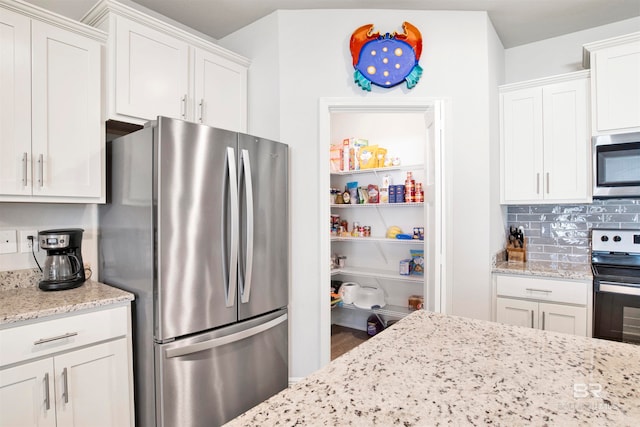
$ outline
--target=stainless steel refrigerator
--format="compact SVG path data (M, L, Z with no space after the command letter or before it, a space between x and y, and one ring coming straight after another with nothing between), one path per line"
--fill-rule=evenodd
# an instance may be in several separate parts
M136 419L139 426L212 426L222 424L288 386L288 211L287 206L288 146L277 142L179 120L161 117L140 130L107 143L108 202L99 208L99 239L100 281L135 293L133 324Z

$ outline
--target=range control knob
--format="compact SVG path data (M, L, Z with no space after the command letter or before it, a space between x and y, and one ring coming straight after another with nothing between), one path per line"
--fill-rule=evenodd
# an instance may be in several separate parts
M607 242L609 240L608 236L604 235L601 236L601 241L603 242Z
M616 242L620 242L622 240L620 236L617 235L613 237L613 240Z

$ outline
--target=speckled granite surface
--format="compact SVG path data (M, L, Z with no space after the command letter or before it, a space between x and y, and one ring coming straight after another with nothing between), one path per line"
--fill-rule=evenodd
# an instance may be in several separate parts
M592 273L590 264L581 264L559 263L540 261L536 261L521 263L502 261L497 261L492 269L493 273L522 274L523 275L549 277L570 279L583 280L592 280Z
M637 426L640 419L640 346L613 342L418 311L303 380L230 422L227 426L291 426L295 425L328 426L387 426L480 425L526 426L558 425Z
M95 281L89 280L79 287L71 290L48 292L41 291L37 286L39 275L37 270L24 270L15 272L0 272L0 326L26 320L42 318L48 316L129 301L134 300L134 294Z

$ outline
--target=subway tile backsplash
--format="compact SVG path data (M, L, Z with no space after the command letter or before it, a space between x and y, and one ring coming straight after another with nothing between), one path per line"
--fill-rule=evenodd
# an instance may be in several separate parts
M514 226L523 226L528 245L527 252L527 261L548 261L573 264L585 264L590 262L590 229L595 228L625 228L640 229L640 199L607 199L605 200L596 200L591 204L553 205L510 205L507 209L507 227Z

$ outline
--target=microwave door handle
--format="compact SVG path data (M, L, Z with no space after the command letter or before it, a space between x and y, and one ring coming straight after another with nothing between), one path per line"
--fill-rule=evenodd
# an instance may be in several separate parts
M226 221L223 215L221 235L225 235L227 231L226 227L230 226L230 251L225 258L229 261L227 274L226 287L227 285L225 300L226 307L233 307L235 304L235 299L237 283L238 250L239 234L239 214L238 193L235 151L232 147L227 147L227 169L230 197L230 204L231 216L230 221Z
M251 288L254 245L254 205L253 194L252 175L249 151L244 148L241 153L242 160L241 167L241 173L244 177L246 200L247 219L246 230L247 241L244 271L244 279L241 283L241 303L249 303Z

